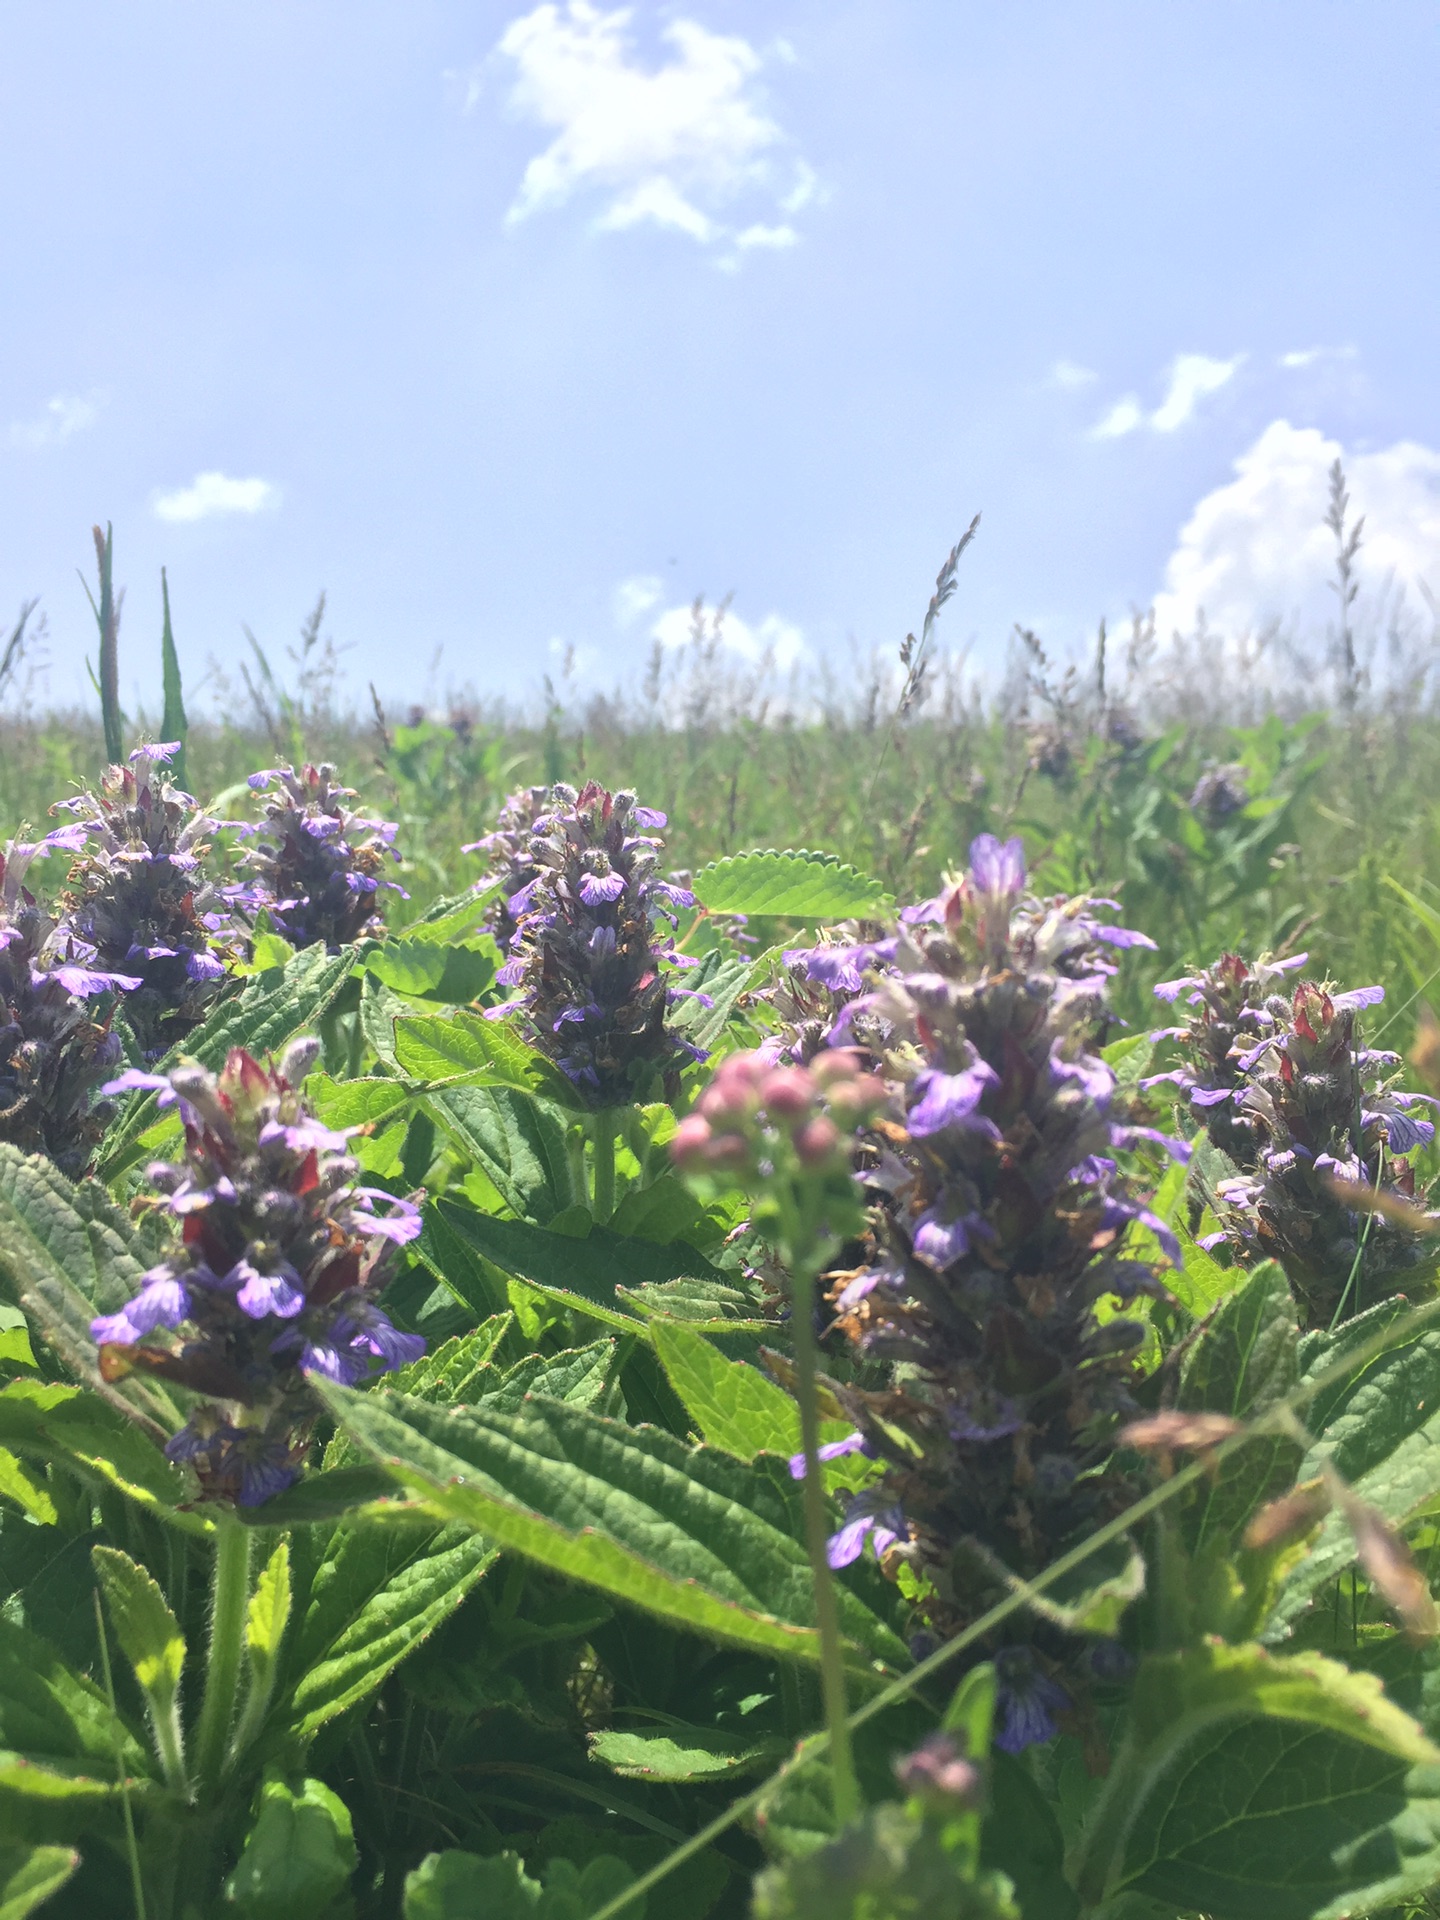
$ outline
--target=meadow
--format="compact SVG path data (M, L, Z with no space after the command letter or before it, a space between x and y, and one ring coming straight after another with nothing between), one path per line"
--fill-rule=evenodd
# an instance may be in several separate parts
M1065 670L1027 633L988 688L936 641L960 549L943 569L918 639L829 683L728 654L722 612L697 606L692 645L607 699L554 685L528 714L462 695L408 713L352 709L317 609L284 673L257 649L217 720L187 724L170 644L163 715L121 714L102 548L100 715L53 715L20 699L24 629L0 674L0 1553L0 1914L588 1920L1076 1920L1301 1920L1429 1912L1440 1884L1439 1346L1433 1109L1440 1103L1440 714L1428 686L1434 636L1350 619L1312 657L1277 633L1239 656L1205 635L1162 648L1144 620Z

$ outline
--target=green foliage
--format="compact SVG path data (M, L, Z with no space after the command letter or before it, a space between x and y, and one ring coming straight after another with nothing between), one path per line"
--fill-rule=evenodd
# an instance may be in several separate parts
M0 1920L23 1920L63 1887L73 1874L79 1862L79 1855L72 1849L54 1846L0 1847Z
M322 1917L344 1888L358 1861L350 1814L343 1801L319 1780L306 1778L293 1790L280 1775L270 1774L262 1786L257 1813L236 1866L225 1883L225 1899L250 1920L290 1920L297 1915Z
M880 885L828 853L766 850L725 857L698 871L693 886L699 903L710 912L741 913L749 917L776 916L814 923L873 916L882 909L888 896Z
M484 1916L484 1920L585 1920L603 1904L624 1893L634 1878L629 1868L613 1857L599 1856L580 1870L567 1860L553 1862L540 1881L530 1878L519 1856L509 1851L487 1859L457 1849L429 1856L405 1881L404 1920L472 1920L472 1916ZM637 1901L626 1908L638 1920L646 1909Z

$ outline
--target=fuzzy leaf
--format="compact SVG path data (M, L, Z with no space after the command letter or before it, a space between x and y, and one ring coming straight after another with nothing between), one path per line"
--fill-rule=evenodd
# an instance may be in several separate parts
M455 1233L505 1273L522 1280L561 1305L618 1328L633 1331L640 1324L617 1289L662 1283L682 1278L704 1280L723 1290L725 1277L692 1248L682 1243L661 1246L646 1240L626 1238L594 1225L582 1240L544 1230L524 1222L503 1220L443 1199L436 1204L438 1212Z
M179 1686L186 1650L185 1638L161 1590L150 1574L119 1550L98 1544L92 1548L92 1561L120 1647L132 1667L142 1691L168 1708Z
M1352 1378L1326 1388L1304 1412L1316 1440L1297 1468L1296 1478L1308 1479L1321 1472L1327 1460L1358 1496L1400 1528L1440 1496L1440 1330L1428 1329L1400 1336L1395 1345L1365 1363ZM1355 1560L1355 1542L1342 1512L1328 1514L1309 1552L1286 1576L1262 1635L1268 1642L1284 1638L1307 1609L1312 1596ZM1407 1310L1404 1303L1388 1302L1348 1324L1336 1337L1308 1344L1306 1378L1317 1378Z
M147 1765L142 1748L113 1712L99 1688L69 1669L48 1641L0 1619L0 1804L8 1793L34 1791L45 1797L67 1797L72 1787L83 1797L107 1798L115 1791L117 1753L129 1773L144 1775ZM29 1787L24 1777L26 1762L38 1774L41 1763L52 1776Z
M247 1607L245 1633L247 1651L253 1669L262 1676L274 1669L289 1620L292 1600L288 1541L282 1539L277 1545L259 1579Z
M420 938L395 936L377 945L364 958L365 971L396 992L460 1007L475 999L492 981L496 968L496 951L493 941L451 944Z
M290 1730L302 1740L369 1693L459 1605L499 1555L494 1546L465 1528L410 1524L391 1529L362 1524L338 1526L309 1585L306 1602L283 1660L294 1693L285 1717Z
M649 1334L669 1380L707 1443L748 1462L763 1451L789 1458L802 1448L799 1408L791 1396L752 1365L725 1358L705 1336L675 1321L652 1321ZM876 1465L859 1453L824 1463L827 1488L858 1486L874 1476ZM821 1421L821 1444L847 1438L853 1429L846 1421Z
M781 1737L755 1739L710 1728L672 1725L639 1729L613 1729L589 1735L591 1757L620 1776L669 1784L737 1778L782 1758L788 1745Z
M258 1813L240 1857L225 1885L226 1899L252 1920L292 1920L299 1915L320 1916L343 1890L358 1862L350 1814L343 1801L319 1780L306 1779L293 1791L277 1773L264 1780Z
M1180 1409L1219 1412L1241 1420L1259 1414L1288 1396L1298 1382L1296 1347L1298 1335L1294 1304L1283 1270L1272 1261L1258 1265L1242 1288L1227 1297L1201 1333L1183 1375L1178 1400ZM1256 1508L1292 1484L1302 1450L1288 1435L1257 1436L1229 1454L1213 1479L1202 1481L1186 1503L1186 1522L1195 1548L1216 1537L1236 1538Z
M427 1083L473 1074L478 1084L512 1087L578 1110L584 1107L574 1086L564 1074L520 1036L514 1025L461 1010L453 1015L412 1015L395 1022L395 1055L401 1069L417 1081Z
M1273 1659L1257 1647L1225 1647L1213 1641L1179 1654L1152 1657L1143 1664L1133 1695L1136 1735L1144 1750L1140 1769L1118 1785L1118 1842L1104 1885L1108 1898L1132 1891L1232 1920L1295 1920L1369 1910L1431 1885L1440 1869L1440 1754L1413 1721L1385 1697L1377 1680L1315 1654Z
M670 1009L667 1025L707 1053L718 1044L737 1001L750 983L754 970L754 961L743 957L724 958L716 948L705 955L699 968L686 971L677 981L690 992ZM700 997L688 997L702 994L711 1002L708 1007Z
M633 1429L583 1408L533 1396L510 1414L486 1406L443 1410L383 1390L363 1394L325 1385L320 1390L340 1422L402 1482L423 1496L429 1508L463 1521L501 1544L643 1609L723 1640L808 1659L817 1659L813 1585L804 1548L798 1488L780 1479L705 1449L694 1449L655 1427ZM843 1629L868 1654L905 1664L905 1647L850 1591L839 1591Z
M839 861L832 853L805 851L758 850L717 860L696 873L692 886L699 903L711 912L784 917L813 923L879 915L890 902L883 885Z
M8 1846L0 1849L0 1920L23 1920L63 1887L79 1864L79 1854L69 1847L42 1845L38 1846Z
M186 1532L208 1536L213 1523L187 1504L192 1490L183 1473L165 1459L162 1452L120 1412L86 1391L63 1384L24 1380L12 1382L0 1392L0 1444L24 1456L62 1463L96 1490L114 1488L170 1525Z
M486 1175L504 1202L520 1219L544 1223L580 1199L566 1143L566 1125L554 1110L531 1094L506 1085L462 1087L427 1094L423 1104L450 1141Z

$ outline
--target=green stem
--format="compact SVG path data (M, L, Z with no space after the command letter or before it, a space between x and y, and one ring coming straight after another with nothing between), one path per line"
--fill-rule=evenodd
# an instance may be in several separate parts
M809 1258L799 1258L793 1265L792 1333L795 1352L805 1470L803 1497L806 1539L815 1589L823 1705L829 1734L834 1805L838 1823L843 1829L859 1812L859 1796L853 1766L841 1640L833 1577L827 1556L829 1526L819 1452L819 1420L816 1399L817 1360L813 1318L814 1272Z
M615 1112L604 1108L593 1115L591 1125L593 1156L593 1178L592 1211L594 1219L601 1224L609 1221L614 1211L615 1197Z
M211 1629L206 1685L198 1727L196 1747L196 1771L202 1797L212 1798L220 1782L229 1731L234 1719L244 1644L245 1617L249 1593L250 1532L240 1523L228 1517L217 1521L216 1552L212 1588Z

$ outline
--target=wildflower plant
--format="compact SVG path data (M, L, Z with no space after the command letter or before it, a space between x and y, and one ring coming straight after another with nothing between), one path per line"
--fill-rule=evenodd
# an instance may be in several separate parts
M124 1015L146 1057L157 1058L201 1022L225 976L222 941L227 927L220 901L206 882L202 863L219 823L203 811L193 797L174 786L164 768L177 743L137 747L126 765L106 767L95 791L86 791L56 807L73 813L86 838L70 871L63 935L98 971L134 981L125 989Z
M487 910L486 924L503 953L508 953L517 926L510 904L536 877L538 871L529 847L538 821L550 810L550 787L535 785L513 791L500 806L493 830L461 848L462 853L481 853L487 857L487 870L476 884L478 890L496 889L496 897Z
M194 1471L201 1499L257 1507L297 1480L320 1408L308 1384L312 1374L348 1385L420 1357L424 1339L397 1330L378 1303L397 1248L415 1238L421 1224L415 1203L357 1184L358 1165L343 1133L319 1124L298 1091L319 1050L317 1041L293 1042L277 1065L267 1066L235 1048L218 1075L190 1062L159 1075L128 1068L105 1091L155 1090L162 1106L178 1107L186 1146L181 1163L155 1162L148 1170L157 1209L177 1223L179 1244L144 1274L140 1291L117 1312L97 1317L91 1325L105 1378L142 1370L198 1396L182 1429L167 1442L166 1456Z
M0 1137L27 1152L44 1153L65 1173L76 1178L86 1166L114 1108L98 1097L100 1084L120 1059L120 1040L111 1028L109 1012L119 994L139 987L137 976L108 973L88 963L26 883L33 861L61 850L74 854L85 842L85 829L76 822L32 843L12 840L0 856Z
M334 765L304 763L298 772L286 765L250 774L249 788L266 794L253 843L241 858L249 876L244 884L228 889L228 898L252 925L263 911L272 930L296 949L322 944L331 950L384 931L377 899L381 891L406 892L397 882L383 877L387 864L402 858L393 845L397 825L368 815L348 803L358 798L355 790L338 783Z
M1366 1045L1358 1023L1364 1010L1385 998L1381 985L1341 992L1306 979L1292 985L1284 977L1305 964L1306 955L1251 963L1227 953L1214 966L1157 986L1161 999L1181 1002L1182 1020L1152 1036L1178 1042L1184 1064L1148 1079L1147 1086L1173 1085L1235 1167L1215 1188L1221 1228L1213 1238L1228 1241L1242 1258L1278 1257L1299 1293L1311 1325L1328 1325L1421 1277L1427 1254L1408 1221L1416 1219L1417 1181L1411 1154L1433 1141L1434 1124L1413 1109L1435 1105L1432 1097L1397 1086L1400 1055ZM1366 1203L1361 1189L1396 1203L1389 1210Z
M1132 1225L1145 1225L1173 1258L1175 1238L1138 1195L1116 1155L1153 1140L1182 1155L1184 1146L1123 1120L1113 1071L1091 1050L1116 952L1148 941L1100 917L1104 902L1029 898L1021 844L978 838L965 875L903 918L895 938L866 952L867 987L842 1013L839 1036L863 1041L892 1093L892 1109L869 1131L870 1161L861 1176L876 1201L866 1258L831 1287L837 1323L861 1355L896 1370L887 1392L837 1388L862 1444L885 1463L884 1476L854 1499L828 1547L832 1566L846 1566L868 1548L896 1576L906 1566L928 1631L952 1635L983 1614L1017 1577L1036 1575L1074 1535L1119 1511L1131 1489L1102 1471L1116 1428L1132 1414L1142 1322L1102 1308L1164 1293L1162 1272L1126 1240ZM995 1650L1001 1685L997 1744L1012 1751L1052 1736L1075 1683L1059 1677L1078 1651L1062 1634L1038 1631Z

